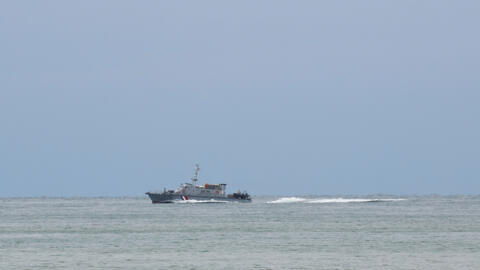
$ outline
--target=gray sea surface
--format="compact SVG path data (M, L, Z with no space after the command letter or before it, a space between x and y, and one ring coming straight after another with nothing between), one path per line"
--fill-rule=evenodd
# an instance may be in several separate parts
M147 197L128 198L0 198L0 269L229 269L480 269L480 196L396 196L376 195L372 196L332 196L254 197L252 203L206 203L192 202L169 204L151 204Z

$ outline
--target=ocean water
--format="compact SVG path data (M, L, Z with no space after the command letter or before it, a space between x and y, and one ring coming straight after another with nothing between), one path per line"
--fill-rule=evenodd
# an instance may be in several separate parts
M0 269L229 269L480 269L480 196L428 196L402 197L381 195L364 197L357 196L339 197L324 196L294 197L254 197L253 203L210 203L188 202L173 204L151 204L147 197L131 198L0 198Z

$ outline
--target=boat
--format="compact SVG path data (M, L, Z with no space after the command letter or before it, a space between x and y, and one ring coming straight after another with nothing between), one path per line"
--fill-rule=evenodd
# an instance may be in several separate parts
M191 179L191 183L183 183L175 190L168 190L164 188L163 192L148 192L144 193L151 199L152 203L172 203L180 201L225 202L251 202L251 197L246 191L242 192L239 191L235 193L229 194L226 193L226 184L223 183L219 184L209 184L197 185L200 168L198 164L196 164L194 175Z

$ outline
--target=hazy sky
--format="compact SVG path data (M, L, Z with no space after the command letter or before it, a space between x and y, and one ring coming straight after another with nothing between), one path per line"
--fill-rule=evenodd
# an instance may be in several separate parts
M0 6L0 196L92 196L143 195L145 191L175 187L191 177L196 161L201 164L200 178L211 183L226 182L230 191L245 189L254 194L290 195L297 194L443 194L480 194L480 1L278 1L116 1L1 1Z

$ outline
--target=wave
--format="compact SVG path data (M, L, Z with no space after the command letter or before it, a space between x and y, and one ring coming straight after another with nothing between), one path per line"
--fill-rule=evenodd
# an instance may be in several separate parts
M408 199L398 198L331 198L311 199L295 197L285 197L272 201L266 202L269 203L274 203L272 204L281 203L313 203L311 204L320 203L357 203L380 202L388 202L403 201Z
M306 203L357 203L376 202L387 202L400 201L407 200L405 199L365 199L355 198L349 199L339 198L336 198L332 199L315 199L306 201Z

